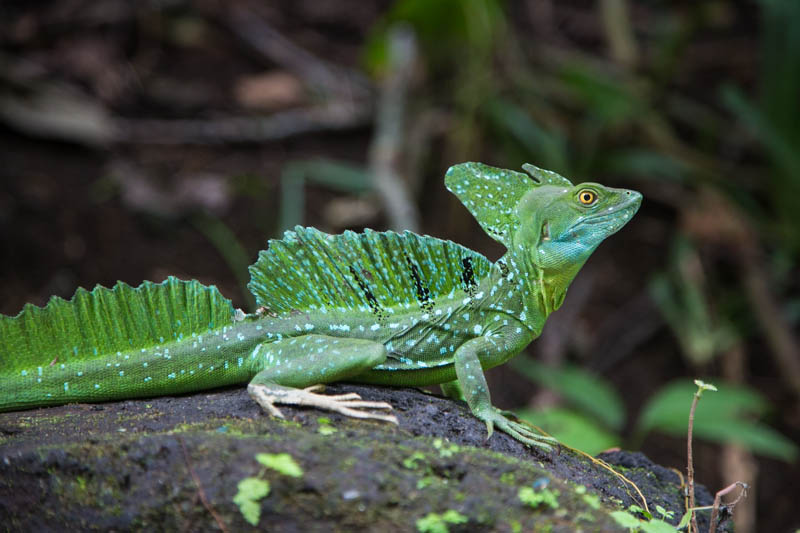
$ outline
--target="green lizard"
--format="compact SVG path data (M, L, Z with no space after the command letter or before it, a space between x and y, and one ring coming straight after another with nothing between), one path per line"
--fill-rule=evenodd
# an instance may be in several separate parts
M483 370L506 362L540 334L547 316L561 305L570 282L601 241L621 228L639 209L641 194L588 182L575 186L558 174L525 164L527 174L467 162L448 169L445 185L465 204L488 234L507 247L507 253L496 262L452 242L412 233L347 232L335 236L299 226L280 240L273 240L251 268L250 287L261 309L250 316L236 309L212 286L170 278L158 285L147 281L135 289L121 282L111 289L78 290L70 301L54 297L43 309L28 304L16 317L0 316L0 412L76 402L94 402L182 393L247 382L250 395L271 415L282 416L275 404L314 406L350 416L396 422L387 403L364 401L355 393L330 396L318 393L322 384L341 380L399 386L442 385L451 394L460 389L475 416L485 422L490 437L494 426L526 444L548 449L552 440L511 419L492 405Z

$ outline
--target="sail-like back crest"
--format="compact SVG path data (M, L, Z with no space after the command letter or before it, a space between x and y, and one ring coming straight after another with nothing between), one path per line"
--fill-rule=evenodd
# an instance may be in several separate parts
M468 290L489 273L492 264L482 255L452 242L412 233L376 232L368 229L363 233L347 231L339 235L330 235L315 229L298 226L292 231L287 231L283 239L270 241L268 249L261 252L256 263L250 267L251 280L248 286L259 305L276 314L288 314L299 311L344 309L381 315L397 308L430 307L438 296L447 295L461 289Z
M525 194L540 185L573 186L570 181L554 172L541 169L530 164L522 165L529 174L498 168L475 162L468 162L453 166L446 172L445 185L464 205L473 215L485 231L493 238L510 248L513 235L520 223L516 214L516 207Z

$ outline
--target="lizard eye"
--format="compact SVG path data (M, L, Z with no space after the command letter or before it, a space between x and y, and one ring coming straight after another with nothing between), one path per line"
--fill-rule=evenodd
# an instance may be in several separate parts
M588 189L584 189L578 192L578 199L581 204L585 206L589 206L594 204L598 199L598 195L593 191Z

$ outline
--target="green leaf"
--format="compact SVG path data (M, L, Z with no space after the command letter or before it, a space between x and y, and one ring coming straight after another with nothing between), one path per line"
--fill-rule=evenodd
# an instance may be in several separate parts
M365 46L364 59L368 70L374 73L382 73L388 65L387 42L387 30L394 25L401 24L412 27L418 40L423 58L437 71L451 66L454 62L464 63L464 56L469 61L485 55L498 41L497 28L502 27L504 14L501 0L435 0L397 0L387 14L374 26Z
M305 183L313 183L321 185L337 190L350 193L360 193L370 189L371 183L369 174L362 168L345 163L327 159L317 159L315 160L291 161L285 164L281 176L281 191L279 219L279 230L284 231L303 224L303 216L305 205Z
M430 513L424 517L417 520L416 523L417 530L421 533L448 533L448 528L439 515L434 513Z
M610 513L610 516L621 526L630 529L637 529L642 525L642 521L637 518L629 513L625 511L615 511Z
M248 522L254 526L258 525L261 511L259 502L247 499L236 502L243 516Z
M424 453L417 451L412 454L412 455L408 457L403 460L402 465L406 468L411 470L416 469L418 465L416 461L420 461L425 462L426 458Z
M455 524L466 523L469 521L468 517L462 514L455 510L448 510L442 514L442 519L446 522Z
M566 139L550 128L544 127L535 122L532 116L519 106L511 101L501 98L496 98L486 103L485 112L489 119L493 122L498 134L506 134L513 139L524 148L528 156L543 166L561 172L568 172Z
M245 519L254 526L258 524L261 510L259 501L268 495L270 490L270 486L268 482L259 478L249 477L240 481L237 486L238 491L232 500L236 503Z
M748 420L741 420L718 420L711 422L706 422L701 426L695 425L695 433L698 437L718 442L733 442L739 444L755 453L793 463L798 458L798 445L788 438L767 425Z
M659 429L674 434L685 434L688 424L688 417L693 397L697 389L691 382L681 380L669 384L660 389L647 403L638 421L637 427L638 431L645 433L653 429ZM722 419L731 420L747 415L762 415L768 406L762 396L752 389L733 385L719 386L719 391L712 395L706 395L698 403L695 414L695 431L700 430L700 426Z
M641 120L642 114L646 112L647 106L632 88L632 84L626 82L624 78L619 76L612 76L608 73L576 61L566 65L560 74L567 91L584 104L586 111L609 123L614 124L633 119Z
M566 366L559 368L553 368L528 357L518 357L508 362L513 368L540 385L556 392L577 408L600 421L613 429L620 429L625 419L625 411L624 406L617 392L603 379L575 366Z
M703 382L702 380L696 379L695 381L694 379L694 384L698 387L699 391L703 391L707 390L715 392L719 391L718 390L713 384Z
M515 412L520 418L540 427L566 445L583 451L589 454L594 455L608 449L619 445L620 441L619 437L602 428L591 419L568 409L560 408L548 408L539 410L524 409Z
M559 506L558 497L560 493L558 490L553 490L545 488L537 490L531 487L521 487L518 492L518 499L531 507L536 508L542 505L550 506L550 508L557 509Z
M333 427L332 426L323 424L318 427L318 431L321 435L326 436L332 435L338 431L337 428Z
M285 453L276 454L260 453L255 456L255 457L258 462L267 467L277 471L285 475L293 477L302 477L303 473L302 469L289 454Z
M718 442L736 442L756 453L792 462L797 457L798 447L787 438L771 428L752 419L764 415L769 404L759 393L750 388L722 383L714 394L704 395L697 405L693 430L696 437ZM637 434L642 436L654 429L678 436L686 435L688 424L688 416L696 386L686 381L679 381L665 386L647 403L637 423Z
M254 500L262 499L268 495L270 490L270 484L265 480L254 477L249 477L240 481L237 486L238 491L236 496L234 497L234 501L247 499Z
M610 152L600 161L600 168L606 173L613 175L623 175L633 179L642 181L657 180L677 182L683 181L686 177L688 170L683 162L671 156L645 149L635 149L621 149Z
M600 497L596 494L582 494L582 499L588 506L594 510L598 510L601 506L601 502Z
M763 144L773 159L782 169L786 176L796 176L800 174L800 156L788 137L780 130L773 123L762 111L747 100L739 89L726 85L722 90L722 99L724 104L745 123Z
M698 366L708 363L717 354L726 350L739 339L739 332L724 321L713 319L705 281L699 270L700 260L699 251L687 238L679 236L672 244L667 272L655 275L650 282L649 291L652 299L676 336L686 357Z
M692 511L686 511L681 518L680 522L679 523L675 528L679 530L684 528L687 527L691 519L692 513Z
M674 517L674 511L669 511L664 508L660 505L656 505L656 508L655 506L656 511L662 518L666 518L671 519Z
M668 523L659 519L653 519L649 521L641 523L640 526L641 530L646 533L674 533L677 531L675 527Z

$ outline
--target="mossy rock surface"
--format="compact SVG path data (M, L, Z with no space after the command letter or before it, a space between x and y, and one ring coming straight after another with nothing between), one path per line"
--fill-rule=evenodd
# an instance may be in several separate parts
M193 395L91 405L85 404L0 414L0 531L158 530L217 531L221 525L228 531L416 531L420 518L456 511L466 522L445 524L450 531L624 531L608 513L642 501L633 489L607 470L564 447L548 453L528 448L499 432L486 441L484 424L473 418L464 404L410 389L394 389L344 384L329 386L329 393L357 392L366 399L388 401L394 406L401 425L354 420L312 409L283 408L286 421L266 417L241 387ZM602 456L638 485L653 511L657 505L674 512L676 522L683 513L683 498L678 476L637 453L617 452ZM258 501L260 516L257 528L246 521L234 500L240 480L253 476L269 482L270 493ZM254 457L260 453L289 453L304 471L301 477L288 476L261 465ZM552 493L557 506L545 502L534 507L521 501L518 493L523 486ZM711 496L701 487L698 491L698 505L710 505Z

